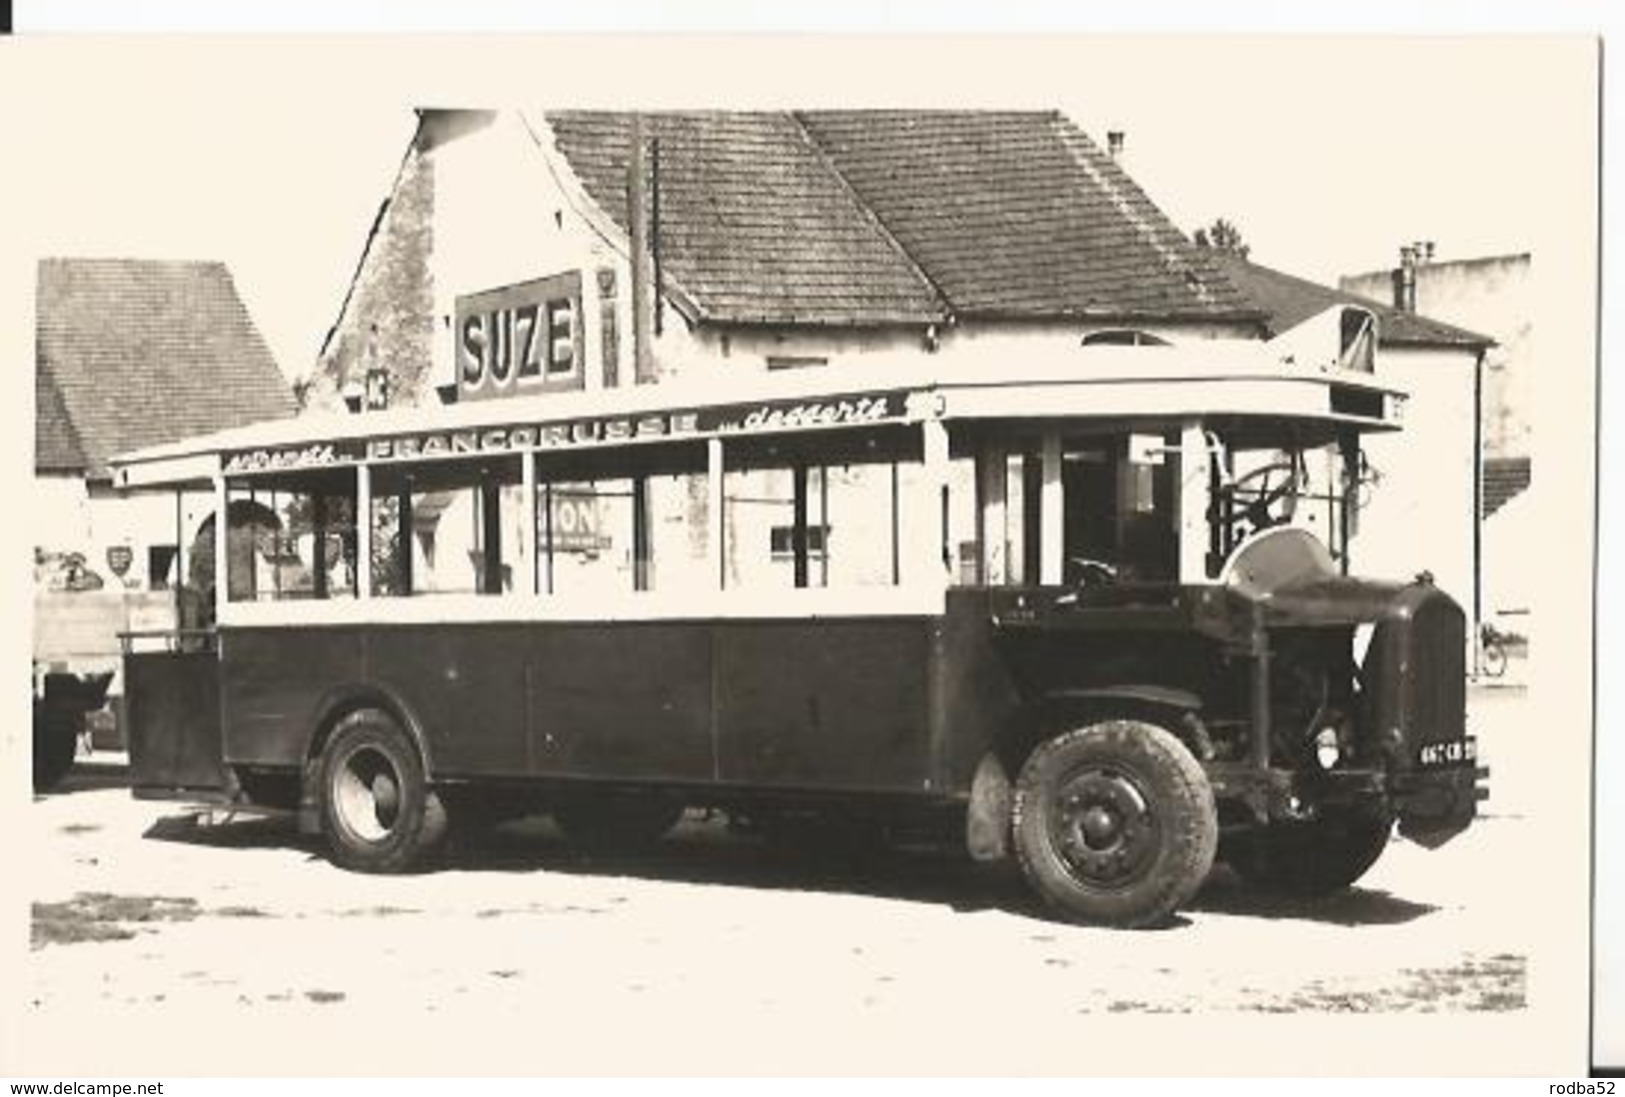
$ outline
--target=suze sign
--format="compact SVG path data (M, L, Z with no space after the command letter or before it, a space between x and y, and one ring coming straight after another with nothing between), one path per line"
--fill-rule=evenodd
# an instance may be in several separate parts
M459 399L486 399L538 391L582 388L584 379L580 314L582 281L578 272L572 272L457 298L454 313L455 351Z

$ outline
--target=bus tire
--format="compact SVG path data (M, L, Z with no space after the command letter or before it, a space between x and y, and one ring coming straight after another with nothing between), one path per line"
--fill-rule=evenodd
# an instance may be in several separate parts
M392 716L379 710L368 709L349 714L336 726L324 750L320 778L321 820L333 862L344 868L368 873L397 873L418 867L439 847L447 831L447 816L441 800L429 784L418 747Z
M644 851L657 844L679 821L685 810L683 803L654 794L591 792L558 797L551 805L550 813L569 843L579 851L591 855L618 855Z
M1391 814L1380 803L1325 810L1314 820L1276 823L1225 839L1222 858L1244 883L1264 891L1304 898L1327 896L1346 889L1367 872L1382 855L1390 839L1393 822Z
M1069 731L1038 745L1020 770L1012 802L1012 833L1019 863L1029 884L1046 902L1071 920L1124 927L1146 927L1163 923L1200 888L1214 861L1218 831L1216 806L1210 783L1196 758L1173 734L1162 728L1134 720L1109 720Z

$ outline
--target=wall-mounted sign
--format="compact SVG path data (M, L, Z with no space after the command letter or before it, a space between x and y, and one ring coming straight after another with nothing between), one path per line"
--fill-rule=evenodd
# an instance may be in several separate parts
M606 530L598 495L591 486L560 485L547 491L547 510L542 531L538 532L539 548L556 552L572 552L595 553L606 551L613 547L613 540Z
M538 391L577 389L584 387L581 309L581 278L577 271L456 298L454 314L455 354L459 399L485 399Z
M777 401L629 415L587 417L544 423L520 423L477 428L418 432L358 440L306 444L227 453L224 466L227 474L278 471L360 463L381 463L499 453L574 449L622 442L743 434L791 432L822 428L879 424L907 418L907 394L894 392L803 400Z

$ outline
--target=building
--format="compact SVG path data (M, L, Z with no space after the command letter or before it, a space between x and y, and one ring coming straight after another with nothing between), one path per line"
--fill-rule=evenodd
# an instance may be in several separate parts
M1347 292L1393 303L1397 310L1426 315L1488 333L1495 341L1486 354L1484 385L1484 450L1491 463L1504 458L1527 461L1531 443L1533 340L1532 336L1533 292L1531 254L1521 253L1460 260L1436 260L1432 243L1425 241L1401 249L1401 263L1393 269L1342 276L1338 285Z
M212 526L213 499L201 496L178 503L172 498L119 495L112 490L106 461L114 454L252 421L293 415L297 403L221 262L53 258L40 261L37 274L34 523L36 554L36 651L56 663L111 662L116 655L115 629L174 619L177 583L187 581L196 538Z
M1118 140L1104 150L1059 112L858 111L657 113L423 110L392 189L370 231L352 287L308 385L309 407L356 410L558 389L596 389L677 378L722 386L750 372L817 367L832 360L871 362L879 377L898 357L932 356L944 371L1005 356L1067 362L1081 343L1264 340L1341 303L1372 303L1193 246L1121 168ZM1367 447L1371 489L1356 538L1358 570L1407 578L1427 568L1470 610L1473 600L1474 425L1471 392L1486 337L1381 307L1383 365L1412 390L1410 435ZM634 257L646 257L654 300L646 312L634 308ZM643 165L632 171L635 131L647 141ZM633 338L638 315L647 315L648 338Z
M712 113L643 115L647 135L659 143L646 169L645 217L657 285L649 370L661 378L811 366L837 356L893 353L1066 352L1083 337L1258 338L1261 316L1244 304L1210 255L1192 246L1106 153L1059 113L921 112ZM514 306L544 308L549 327L547 369L518 385L586 389L645 381L633 356L628 165L635 116L623 113L423 110L394 187L371 232L357 277L312 379L309 404L334 407L345 392L359 404L371 371L374 403L452 399L470 348L490 347L484 318Z
M1519 497L1532 481L1533 339L1533 267L1529 252L1455 260L1437 259L1431 240L1401 247L1400 263L1392 269L1344 276L1339 285L1347 291L1392 301L1398 309L1463 324L1493 336L1495 342L1486 349L1481 397L1484 467L1482 512L1486 619L1506 631L1528 636L1536 547L1527 543L1528 523Z

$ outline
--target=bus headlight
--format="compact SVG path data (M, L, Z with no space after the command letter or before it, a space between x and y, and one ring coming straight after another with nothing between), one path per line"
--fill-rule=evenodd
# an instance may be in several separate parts
M1314 740L1316 760L1323 770L1331 770L1340 759L1341 752L1337 730L1331 727L1327 727L1318 732Z

